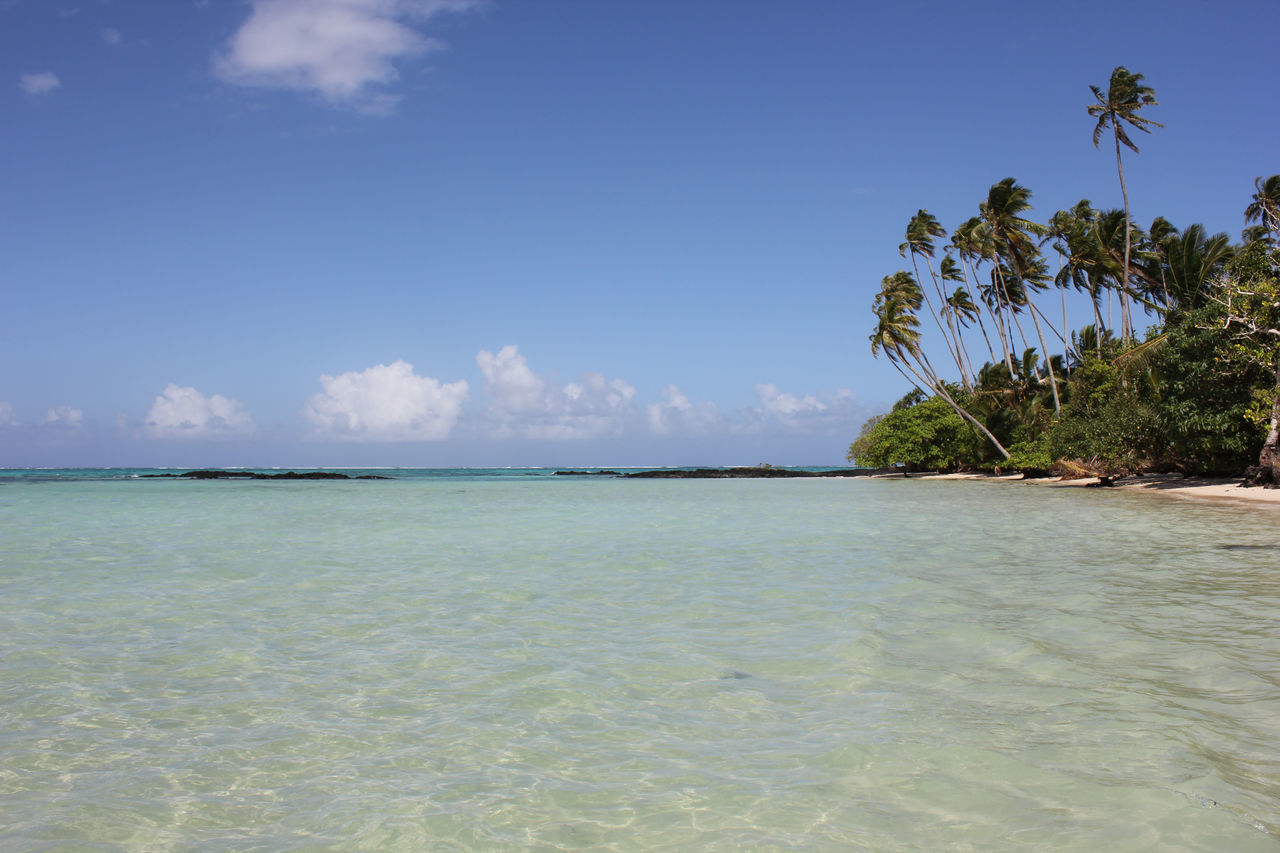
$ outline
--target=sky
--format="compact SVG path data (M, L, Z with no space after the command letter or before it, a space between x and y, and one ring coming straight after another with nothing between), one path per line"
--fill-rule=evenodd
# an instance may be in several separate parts
M1103 87L1117 64L1143 74L1161 102L1144 113L1164 124L1124 159L1133 216L1141 224L1157 216L1238 237L1255 177L1280 172L1280 65L1268 41L1280 28L1280 3L1257 2L891 3L668 0L0 0L0 466L475 466L840 465L861 424L910 389L901 375L869 352L870 304L882 277L906 266L897 249L909 217L924 207L950 228L972 215L992 184L1010 175L1033 190L1034 219L1088 198L1099 208L1121 206L1113 148L1093 148L1090 83Z

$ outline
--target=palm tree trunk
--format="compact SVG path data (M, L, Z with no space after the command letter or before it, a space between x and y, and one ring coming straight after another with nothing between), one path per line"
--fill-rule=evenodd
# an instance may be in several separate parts
M1106 327L1104 326L1096 292L1091 290L1090 297L1090 301L1095 317L1095 332L1096 354L1100 359L1102 354L1102 338Z
M929 393L926 388L921 386L913 377L903 370L902 365L898 363L898 358L889 351L889 361L908 382L915 388L923 393Z
M965 287L970 300L975 306L987 307L974 298L974 293L969 279L970 271L967 266L967 260L961 253L962 269L965 275ZM988 348L991 359L991 363L994 364L998 361L982 319L982 311L980 307L977 314L979 326L985 342ZM976 280L976 271L972 274Z
M1014 367L1011 353L1012 343L1012 333L1003 315L1002 302L1000 298L1000 294L996 289L996 273L992 271L992 291L994 307L984 299L984 303L991 313L1001 341L1006 364L1011 380L1017 381L1017 373Z
M997 265L995 270L998 276L1000 283L1000 288L1006 303L1009 307L1009 312L1013 319L1022 340L1024 352L1029 346L1026 335L1020 322L1016 308L1008 294L1003 275L1000 271L999 265ZM1038 369L1033 368L1036 379L1039 380Z
M960 347L962 356L967 364L969 372L976 382L977 374L974 369L972 361L967 351L967 348L962 337L957 336L957 341Z
M1046 371L1050 380L1055 409L1055 414L1060 414L1061 409L1058 389L1048 349L1039 320L1035 306L1031 304L1031 314L1041 345L1041 351L1044 355L1046 363Z
M972 375L971 370L967 371L962 361L962 353L963 345L956 327L953 312L948 312L945 307L940 309L946 319L954 345L953 352L955 354L957 363L960 368L964 386L969 391L973 391L973 383L976 377ZM926 255L926 267L929 272L941 305L946 306L947 300L940 286L938 277L932 267L930 257Z
M943 324L926 289L921 285L919 289L924 298L935 321L944 338L951 356L961 374L966 389L972 390L957 352L953 346L946 328ZM917 282L921 282L914 251L910 251L911 259Z
M1268 434L1259 455L1259 466L1270 470L1273 484L1280 483L1280 354L1276 359L1276 386L1274 394Z
M930 370L931 379L904 360L905 364L909 370L932 389L936 395L942 398L964 420L969 423L987 438L1001 455L1003 459L1009 459L1009 453L987 427L975 418L956 402L946 390L944 386Z
M1067 316L1067 304L1065 292L1065 287L1059 286L1063 319L1063 333L1062 337L1064 345L1064 357L1063 364L1069 378L1070 375L1070 362L1071 344L1069 338L1069 326ZM1063 265L1063 259L1061 253L1059 253L1059 275L1060 277ZM1057 281L1057 277L1055 277L1055 285Z
M1118 125L1113 123L1118 172L1124 205L1125 217L1125 246L1123 276L1119 290L1122 318L1122 342L1127 344L1131 336L1131 326L1127 298L1127 291L1130 275L1131 233L1129 200L1123 174Z

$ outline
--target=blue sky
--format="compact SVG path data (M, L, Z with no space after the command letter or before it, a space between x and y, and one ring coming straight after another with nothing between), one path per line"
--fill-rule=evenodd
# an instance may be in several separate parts
M1125 163L1134 216L1238 234L1255 176L1280 172L1280 114L1269 35L1280 30L1280 4L1265 2L901 4L535 0L149 0L0 0L0 465L481 465L838 464L862 421L908 390L898 373L869 354L870 303L881 277L905 265L896 251L909 216L926 207L949 228L971 215L991 184L1009 175L1032 188L1039 219L1088 197L1098 208L1121 205L1112 150L1092 148L1088 84L1103 85L1117 64L1144 74L1162 102L1148 114L1164 123Z

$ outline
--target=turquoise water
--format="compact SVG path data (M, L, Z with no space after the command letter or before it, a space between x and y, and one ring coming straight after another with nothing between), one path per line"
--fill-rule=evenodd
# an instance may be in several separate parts
M398 480L341 482L200 482L129 479L136 472L0 472L0 850L975 850L1277 850L1280 818L1280 518L1272 510L1195 504L1149 495L958 481L842 480L636 481L553 477L548 471L391 472Z

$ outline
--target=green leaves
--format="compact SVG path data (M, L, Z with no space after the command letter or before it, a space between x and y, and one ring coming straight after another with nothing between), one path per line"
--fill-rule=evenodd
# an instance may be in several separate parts
M1108 88L1105 94L1096 86L1089 86L1097 102L1088 106L1088 112L1098 120L1093 132L1093 144L1098 147L1103 134L1108 127L1112 129L1118 144L1123 144L1136 153L1139 149L1126 134L1125 124L1149 134L1151 126L1164 127L1161 123L1137 114L1142 107L1158 105L1153 88L1142 84L1143 75L1131 73L1122 65L1113 70Z
M975 433L947 403L938 397L930 397L919 403L895 410L872 423L850 448L848 458L868 467L886 467L902 462L912 470L954 469L962 463L977 457L979 448Z

